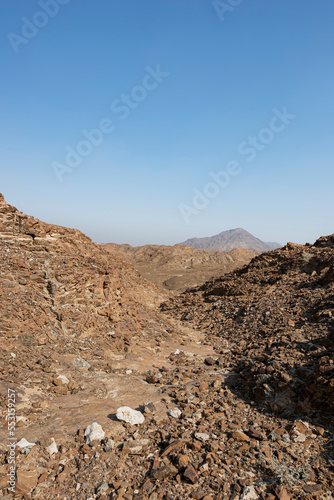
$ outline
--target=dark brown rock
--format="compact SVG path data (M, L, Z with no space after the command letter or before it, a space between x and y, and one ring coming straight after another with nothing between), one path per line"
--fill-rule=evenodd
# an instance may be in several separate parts
M173 451L174 451L177 449L178 449L184 445L184 441L182 440L175 440L164 449L161 455L161 457L165 457L166 456Z
M206 358L205 359L205 364L208 364L206 365L211 366L215 364L216 362L212 357L208 357Z
M307 493L314 495L321 493L321 492L323 488L321 484L307 484L303 486L304 491Z
M194 484L198 482L198 475L195 469L192 464L188 464L183 474L183 476L186 480L192 484Z

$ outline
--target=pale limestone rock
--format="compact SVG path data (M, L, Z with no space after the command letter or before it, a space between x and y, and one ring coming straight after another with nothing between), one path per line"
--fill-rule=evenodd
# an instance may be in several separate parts
M180 409L176 408L172 410L171 410L168 412L170 416L174 418L178 418L180 417L182 413Z
M110 451L115 448L115 441L113 439L109 438L107 441L106 445L105 446L105 450L106 452Z
M132 409L129 407L125 406L117 409L117 411L116 415L118 419L129 423L132 425L141 424L143 423L145 419L142 413L138 411Z
M57 453L58 453L58 448L54 438L52 436L51 440L52 442L47 448L46 446L46 450L49 454L51 456Z
M257 500L259 497L255 490L253 486L246 486L242 492L239 498L241 500Z
M61 381L62 383L62 385L67 385L69 383L69 379L65 376L64 375L60 375L56 377L58 378L57 379Z
M203 442L204 442L210 439L210 436L208 434L204 433L195 433L195 438Z
M21 439L21 440L17 442L16 446L19 448L23 449L23 448L35 446L35 443L31 443L29 442L24 438Z
M87 444L91 444L94 441L100 441L104 438L105 434L105 433L102 428L98 423L94 422L88 426L85 430L85 434L86 442Z

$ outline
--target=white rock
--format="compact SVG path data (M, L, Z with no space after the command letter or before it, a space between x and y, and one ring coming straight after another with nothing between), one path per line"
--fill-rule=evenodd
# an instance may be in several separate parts
M115 441L113 439L109 438L107 441L107 442L105 446L105 451L109 451L113 449L114 449L115 445Z
M57 379L61 381L62 383L62 385L67 385L69 383L69 379L65 376L64 375L60 375L56 377L58 378Z
M126 373L128 375L133 373L133 370L130 369L126 370L125 374Z
M168 412L170 416L174 418L178 418L180 417L182 413L180 409L176 408L172 410L171 410Z
M91 444L92 442L97 440L100 441L104 438L105 434L105 433L102 428L98 423L94 422L88 426L85 430L85 434L86 442L87 444Z
M22 438L16 445L17 447L22 449L26 447L30 447L35 446L35 443L31 443L29 442L24 438Z
M80 368L86 368L88 369L91 365L85 360L79 356L78 357L72 360L73 365Z
M294 432L293 441L297 443L299 442L302 443L300 442L305 442L306 438L306 436L298 431L297 430Z
M173 354L177 355L180 354L180 350L178 349L177 348Z
M195 438L203 442L209 440L210 438L210 436L208 434L204 433L195 433Z
M46 449L46 450L49 454L51 457L54 454L58 453L58 448L54 438L52 436L51 440L52 442Z
M27 422L28 418L27 420L27 417L21 416L17 416L16 419L17 422L21 421L26 422Z
M145 419L142 413L138 411L132 409L129 407L125 406L117 409L117 411L116 415L118 419L129 423L132 425L140 424L144 422Z
M282 434L282 441L286 443L290 443L290 438L288 434L284 434L283 436Z
M259 497L255 490L253 486L246 486L243 491L239 497L240 500L255 500L259 498Z

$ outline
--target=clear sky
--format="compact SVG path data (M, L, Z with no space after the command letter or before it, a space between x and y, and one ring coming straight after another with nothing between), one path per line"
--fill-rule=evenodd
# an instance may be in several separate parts
M333 233L334 135L334 0L228 0L214 3L208 0L1 0L0 33L1 76L0 151L1 179L0 190L8 201L22 211L46 221L80 229L98 242L125 242L135 245L150 243L173 244L194 236L209 236L231 228L242 227L265 241L312 243L320 235Z

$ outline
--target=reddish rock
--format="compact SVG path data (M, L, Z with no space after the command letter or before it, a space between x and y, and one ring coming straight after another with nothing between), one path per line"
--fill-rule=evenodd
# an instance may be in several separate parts
M159 382L158 378L155 376L151 374L146 376L146 382L148 382L150 384L155 384Z
M206 365L211 366L215 364L216 362L212 357L208 357L206 358L205 359L205 364L208 364Z
M198 482L198 475L194 467L190 464L188 464L183 474L183 476L186 480L192 484L194 484Z
M291 497L290 496L284 486L280 486L275 489L275 491L276 497L280 500L290 500Z
M237 441L245 442L249 442L250 440L250 439L244 432L240 430L237 430L232 433L233 440L234 439Z
M199 391L202 392L207 391L209 387L209 385L205 382L201 382L198 388Z
M146 480L141 489L142 493L149 493L154 488L154 484L149 480Z
M184 441L182 440L178 440L174 441L165 448L161 455L161 457L165 457L166 456L173 451L174 451L184 445Z
M321 484L307 484L303 486L304 491L312 495L320 494L323 488Z
M16 490L23 494L29 493L30 491L36 487L38 480L38 473L36 470L32 471L26 471L18 469L17 472Z

